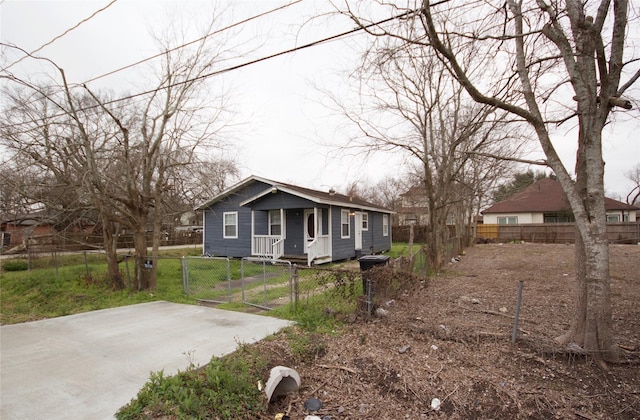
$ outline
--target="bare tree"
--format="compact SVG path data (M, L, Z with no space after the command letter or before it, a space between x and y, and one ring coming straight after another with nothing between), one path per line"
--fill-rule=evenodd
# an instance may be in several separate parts
M0 165L0 219L3 221L10 219L14 219L26 213L35 205L34 198L39 195L38 191L33 187L39 183L38 176L27 168L23 168L14 160L7 160Z
M405 154L408 164L415 162L428 206L427 248L431 267L438 268L443 264L449 235L447 222L455 219L465 240L471 235L464 231L465 221L471 220L478 184L471 180L473 170L481 167L471 165L474 160L487 160L486 155L511 157L521 142L516 132L509 133L498 129L505 124L504 112L496 112L493 107L476 105L446 71L433 53L426 53L421 46L388 38L378 38L377 43L368 50L364 63L356 75L361 82L359 87L360 103L357 111L342 104L345 115L360 129L361 135L351 142L350 147L368 151L398 152ZM493 167L495 172L496 165L484 166L484 178L488 175L488 169Z
M636 184L627 195L626 202L633 205L640 204L640 162L633 167L633 168L626 172L625 171L625 176L634 183Z
M188 165L174 167L167 175L167 190L164 195L163 204L163 226L168 227L181 225L181 219L185 216L192 219L196 216L194 209L207 200L225 190L231 181L239 181L239 172L235 161L228 159L216 159L202 160L196 157L195 161Z
M586 2L571 0L564 2L523 2L519 0L471 2L432 2L425 0L414 3L414 8L405 11L395 27L374 26L369 32L390 37L437 52L439 59L476 102L506 111L532 129L546 158L544 163L550 167L563 187L576 220L576 304L572 327L557 340L564 344L573 343L599 361L617 361L619 356L612 329L609 262L603 180L602 131L616 109L631 109L631 102L621 97L640 77L636 58L625 58L626 48L632 40L625 35L629 25L629 3L625 0ZM576 120L578 150L575 163L575 181L564 165L553 141L554 126ZM482 61L484 69L491 69L490 76L465 63L472 53L473 60ZM387 4L397 15L399 5Z
M59 183L80 188L82 199L88 199L101 216L104 242L109 264L109 276L117 287L123 286L116 259L117 236L121 227L133 232L136 261L136 288L141 291L155 288L157 264L148 267L147 230L152 232L152 257L157 257L161 238L164 204L176 176L181 173L178 168L188 166L201 154L207 154L219 147L218 135L225 124L225 115L228 110L224 95L216 96L207 91L206 76L211 73L222 51L212 47L205 37L188 48L166 48L157 78L142 98L118 100L93 91L84 85L82 92L72 88L66 78L64 70L49 60L58 72L59 84L53 89L45 89L10 75L6 77L27 87L37 97L35 101L20 101L21 94L15 95L11 114L2 125L4 142L18 155L51 172Z

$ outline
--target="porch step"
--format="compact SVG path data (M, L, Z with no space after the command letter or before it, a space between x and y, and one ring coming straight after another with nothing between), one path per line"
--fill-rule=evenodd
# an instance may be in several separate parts
M292 263L301 264L307 265L307 258L306 256L294 255L284 255L280 257L280 260L288 261Z

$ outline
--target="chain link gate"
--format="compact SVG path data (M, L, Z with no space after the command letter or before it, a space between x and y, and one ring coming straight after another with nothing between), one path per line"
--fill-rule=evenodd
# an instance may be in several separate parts
M233 294L230 262L229 258L221 257L212 257L184 256L182 265L183 273L182 272L184 293L195 297L199 300L215 303L224 303L231 302Z
M292 270L292 265L290 261L274 260L261 258L245 257L241 263L242 293L242 303L263 309L269 310L275 307L292 302L293 293Z

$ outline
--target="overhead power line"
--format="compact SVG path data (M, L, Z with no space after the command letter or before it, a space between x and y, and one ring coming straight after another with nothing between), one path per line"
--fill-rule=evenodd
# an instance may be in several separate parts
M397 19L402 19L420 11L418 10L410 10L400 14L375 22L333 35L305 44L262 57L215 71L189 79L164 86L130 95L102 103L107 105L158 92L158 91L186 84L199 80L205 79L242 68L268 60L335 40L370 28L384 24ZM90 109L96 107L96 104L85 109Z
M251 21L281 10L303 1L304 0L297 0L256 15L250 17L209 33L204 36L189 42L180 45L149 57L143 59L92 78L82 83L85 84L95 81L127 69L162 56L166 54L204 40L212 36L230 29L247 23Z
M270 14L284 9L303 1L304 0L295 0L288 3L239 21L222 28L209 33L197 39L190 41L128 65L124 66L87 80L81 83L73 83L69 86L84 86L88 83L108 76L162 56L168 53L175 51L206 39L212 36L228 30L237 26L245 24L253 20L266 16ZM2 43L0 42L1 45L18 50L24 54L22 58L1 70L0 72L5 71L15 64L28 57L39 59L43 59L50 62L56 67L59 67L51 60L46 58L33 56L33 53L43 48L43 46L30 53L21 48L14 45ZM118 0L113 0L108 6L95 12L92 16L82 21L81 23L86 21ZM79 24L65 32L65 34L75 28L81 24ZM18 80L14 77L7 77L10 79ZM63 34L53 40L60 38Z
M311 42L259 58L235 65L182 81L118 98L95 105L85 107L77 110L87 110L128 100L155 93L162 90L167 89L200 80L205 79L252 65L281 56L305 49L323 44L331 41L399 19L403 19L420 12L420 9L412 9L400 14L365 25L358 26L352 29ZM433 6L448 2L450 0L443 0L430 6ZM62 113L50 117L65 115Z
M9 65L5 67L0 71L5 71L17 64L26 58L33 55L47 46L50 45L70 32L76 29L81 25L86 22L90 20L98 14L113 5L117 0L113 0L104 7L96 11L86 18L82 20L72 27L67 30L61 34L55 37L38 48L32 51L27 55L25 55L19 59Z

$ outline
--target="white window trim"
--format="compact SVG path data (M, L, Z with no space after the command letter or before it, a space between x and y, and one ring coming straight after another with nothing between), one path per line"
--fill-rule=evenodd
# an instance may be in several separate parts
M223 238L226 239L237 239L238 237L238 212L223 212ZM234 215L235 217L235 225L234 223L235 229L235 235L231 236L226 234L226 227L229 226L233 226L231 225L232 224L227 225L226 221L227 219L227 215Z
M389 235L389 216L388 214L384 214L382 220L382 232L384 237L390 236Z
M348 210L341 210L341 218L340 229L341 239L346 239L350 238L350 230L351 232L350 225L350 211ZM344 235L343 230L343 226L345 225L344 221L344 217L346 213L346 216L347 224L348 230L347 235Z
M363 212L361 213L362 217L362 231L368 231L369 223L369 214L365 212Z
M270 210L268 215L269 223L269 235L272 235L272 226L274 226L274 224L272 224L272 214L278 214L280 218L280 225L279 223L280 229L280 235L278 236L283 236L284 230L283 212L280 210Z
M620 222L620 214L614 213L610 213L606 214L607 223L615 223ZM617 220L612 220L615 218Z
M502 225L517 225L518 223L518 217L516 216L499 216L501 217L497 217L496 222L497 220L497 224ZM509 223L509 219L513 219L514 221L514 223ZM505 223L500 223L501 218L502 219L504 219Z

